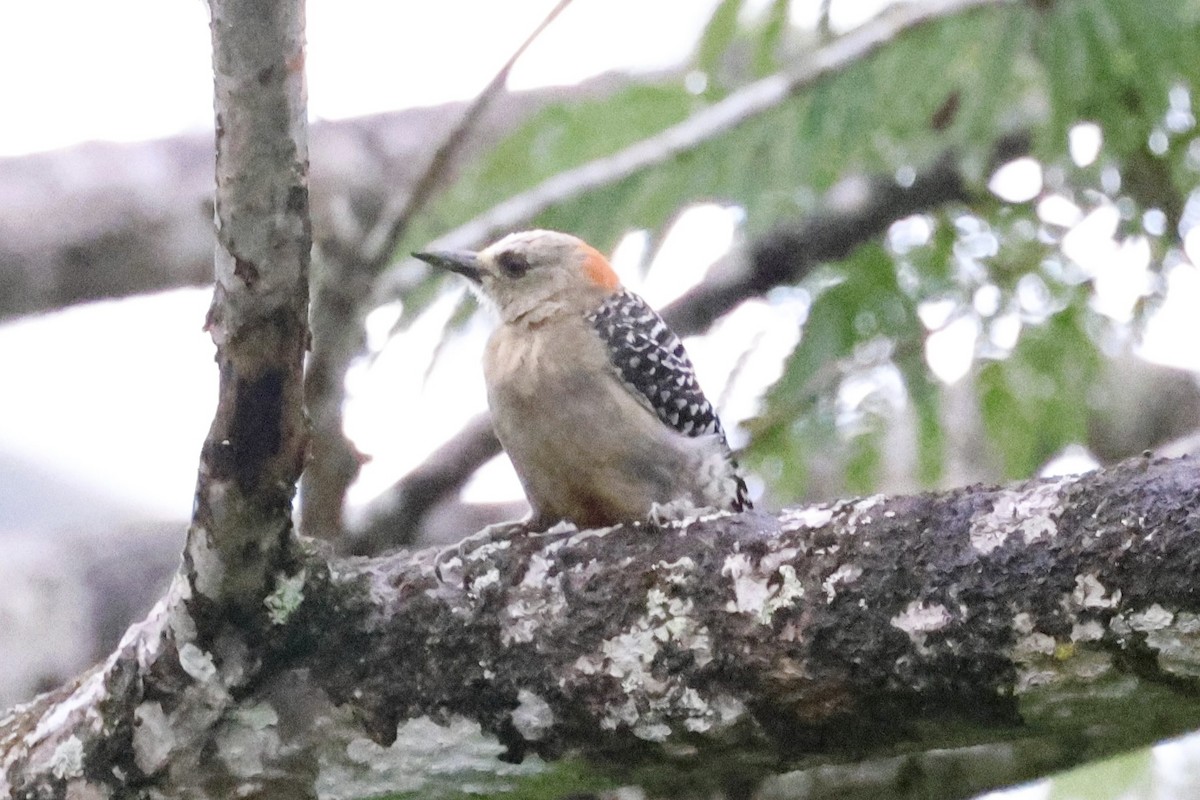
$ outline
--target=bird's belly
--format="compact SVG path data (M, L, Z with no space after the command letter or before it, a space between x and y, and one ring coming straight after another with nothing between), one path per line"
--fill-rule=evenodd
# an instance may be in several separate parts
M563 518L585 527L645 519L653 505L685 499L697 505L713 504L695 484L704 454L702 440L689 439L667 427L614 382L583 370L528 376L511 384L501 381L492 385L489 397L497 424L497 433L520 478L537 520L549 523Z

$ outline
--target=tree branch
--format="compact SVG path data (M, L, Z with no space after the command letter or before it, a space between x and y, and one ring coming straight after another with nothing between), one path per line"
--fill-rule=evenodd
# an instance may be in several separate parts
M468 106L461 119L441 143L413 188L403 196L394 198L362 245L362 256L374 273L385 266L394 256L396 248L411 219L425 207L437 187L443 183L451 164L475 129L484 111L504 90L511 70L531 45L573 0L560 0L517 48L488 84Z
M56 151L0 159L0 319L52 310L72 304L181 287L211 285L213 233L211 136L188 134L152 141L129 143L92 142ZM457 101L347 120L319 121L310 128L311 208L315 237L325 241L336 233L345 240L365 234L365 226L394 195L411 193L421 167L463 114L468 103ZM503 139L530 114L550 104L607 96L631 83L627 77L608 73L575 85L506 92L478 121L471 139L473 147L484 151ZM451 172L463 166L462 154L451 165Z
M508 760L580 752L625 767L648 760L680 762L701 781L795 781L794 769L873 757L898 786L913 775L893 763L898 749L914 760L961 748L967 765L977 767L981 753L1009 754L1005 771L977 770L941 785L927 772L922 797L951 797L978 790L1180 732L1200 722L1197 646L1199 562L1192 556L1200 525L1200 462L1134 459L1113 469L996 489L976 487L910 497L874 497L782 512L707 516L679 529L619 528L497 541L434 569L432 551L332 563L312 554L268 635L247 641L234 662L200 650L167 682L151 668L170 647L168 602L128 634L120 650L74 685L17 709L0 723L0 783L20 797L47 796L69 771L76 781L114 782L112 767L167 796L221 797L189 768L210 753L225 766L219 792L304 797L333 770L345 780L354 768L338 726L356 725L383 747L399 738L410 749L428 721L465 720L502 741ZM178 697L225 697L222 714L179 713ZM231 697L227 682L249 663L263 665L259 676ZM438 776L418 770L407 786L428 787Z
M458 433L435 450L423 463L412 470L364 509L361 524L352 527L352 532L342 543L346 551L361 555L379 553L390 547L413 544L420 525L428 513L440 503L455 495L473 473L502 451L493 431L490 416L487 412L474 416Z

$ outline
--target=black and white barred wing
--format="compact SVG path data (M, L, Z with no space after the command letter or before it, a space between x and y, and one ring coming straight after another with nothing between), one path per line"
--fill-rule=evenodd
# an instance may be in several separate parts
M724 431L713 407L699 387L692 364L680 339L641 297L623 290L608 300L587 318L606 344L611 361L627 388L664 423L683 434L691 437L717 435L728 456L729 476L734 483L734 495L731 499L732 509L739 511L751 507L746 484L738 473L736 462L730 453Z
M611 361L629 390L666 424L689 437L716 434L724 441L725 435L714 409L697 383L692 364L679 338L644 300L631 292L623 291L613 296L587 318L607 345Z

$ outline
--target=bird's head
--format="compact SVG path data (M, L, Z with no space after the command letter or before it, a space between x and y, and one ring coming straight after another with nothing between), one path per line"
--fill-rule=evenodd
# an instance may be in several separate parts
M595 308L620 287L620 282L606 258L597 250L576 237L555 231L534 230L511 234L480 251L437 251L414 253L415 257L432 265L463 275L476 288L496 305L505 322L525 321L536 322L559 313L584 313Z

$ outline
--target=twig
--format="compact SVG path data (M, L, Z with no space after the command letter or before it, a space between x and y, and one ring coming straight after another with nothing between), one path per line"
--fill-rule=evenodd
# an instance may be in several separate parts
M572 0L560 0L513 53L485 88L478 94L455 127L447 136L435 152L426 168L410 192L402 199L396 198L382 214L380 219L365 239L362 249L362 260L376 269L382 268L392 256L396 246L411 220L424 206L444 177L450 164L472 132L479 118L504 87L514 65L544 30L562 13Z
M739 125L770 110L821 79L865 59L903 33L941 18L981 7L1005 4L1013 0L936 0L918 5L906 6L878 18L816 50L808 60L794 70L779 73L754 82L670 128L615 153L551 177L534 188L510 198L441 237L428 246L437 250L475 247L513 229L526 224L547 209L618 182L644 170L655 167L720 136ZM410 262L406 259L383 274L375 291L379 303L395 298L401 287L401 269Z
M489 414L485 412L474 417L454 436L439 447L420 465L408 473L363 511L363 524L342 542L345 550L360 555L380 552L390 547L409 545L414 542L420 523L435 506L458 491L466 479L502 450L494 434Z

